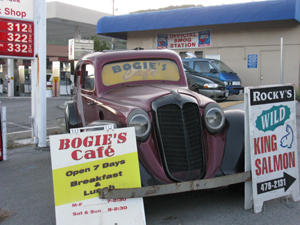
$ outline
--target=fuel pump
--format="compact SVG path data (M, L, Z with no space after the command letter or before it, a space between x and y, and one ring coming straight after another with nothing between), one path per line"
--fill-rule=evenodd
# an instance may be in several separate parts
M71 95L71 85L72 83L70 78L71 74L70 72L71 70L71 63L67 62L63 62L62 64L63 68L61 69L60 76L60 95Z
M60 74L60 95L71 95L71 84L70 75L71 75L69 71L61 71Z
M60 90L59 92L60 87L59 83L60 75L60 62L58 61L53 61L52 64L52 86L53 96L55 97L59 96Z
M24 93L31 93L31 75L29 73L25 73L24 89Z
M71 80L70 63L66 62L63 63L63 68L60 67L61 63L62 62L57 61L53 61L52 64L52 75L53 81L52 79L53 85L53 89L54 97L56 97L60 95L71 95L71 84L72 84Z

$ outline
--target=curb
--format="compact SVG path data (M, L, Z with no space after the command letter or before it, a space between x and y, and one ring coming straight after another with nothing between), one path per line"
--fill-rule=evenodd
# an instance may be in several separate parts
M30 130L26 131L22 131L18 132L7 133L7 141L13 141L25 139L32 138L32 131ZM61 133L60 128L58 127L54 127L50 128L47 128L47 136Z
M218 104L222 107L220 108L225 108L235 105L243 103L245 101L237 101L233 102L228 102L220 103Z

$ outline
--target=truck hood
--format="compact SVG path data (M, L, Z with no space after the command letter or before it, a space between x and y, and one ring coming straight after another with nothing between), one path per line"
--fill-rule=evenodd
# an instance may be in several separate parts
M199 105L204 107L207 103L212 101L212 100L191 91L189 89L178 86L158 84L159 85L148 85L126 86L110 90L102 94L101 98L108 101L128 106L134 106L142 109L148 112L151 110L151 103L156 99L169 94L175 93L184 94L188 95L193 96L198 99Z

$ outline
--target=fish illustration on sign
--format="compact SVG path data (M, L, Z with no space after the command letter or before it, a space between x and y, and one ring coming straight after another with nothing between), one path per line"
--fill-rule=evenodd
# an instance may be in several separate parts
M287 134L281 138L280 143L281 147L286 148L292 148L292 147L294 136L292 128L291 129L290 125L287 124L286 126L286 130Z

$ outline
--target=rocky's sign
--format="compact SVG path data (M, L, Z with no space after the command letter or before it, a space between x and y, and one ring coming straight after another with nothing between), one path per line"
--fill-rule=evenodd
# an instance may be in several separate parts
M246 118L245 122L246 130L246 155L249 155L251 160L252 182L254 212L260 212L264 201L288 195L291 195L295 201L299 201L299 193L297 143L296 110L295 112L295 93L293 85L282 85L278 86L264 86L245 89L245 110Z
M294 93L294 88L293 86L289 86L285 87L279 86L280 87L275 87L271 89L269 88L260 88L250 89L250 104L252 105L256 105L263 104L280 102L287 101L294 101L295 98Z

